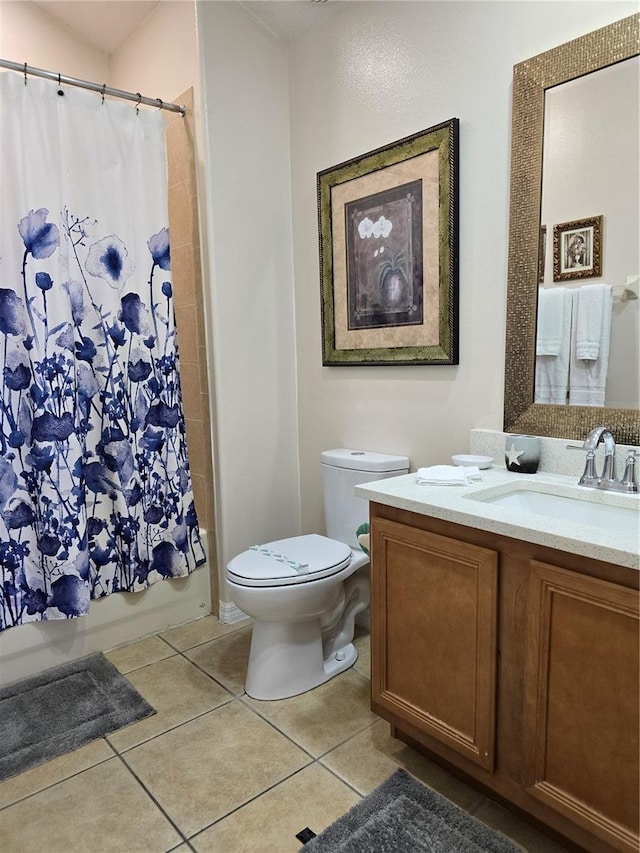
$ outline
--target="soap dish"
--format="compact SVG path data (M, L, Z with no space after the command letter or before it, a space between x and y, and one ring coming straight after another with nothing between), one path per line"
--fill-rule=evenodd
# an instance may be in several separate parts
M453 455L451 458L454 464L460 466L476 466L480 469L486 469L490 467L494 460L492 457L480 455Z

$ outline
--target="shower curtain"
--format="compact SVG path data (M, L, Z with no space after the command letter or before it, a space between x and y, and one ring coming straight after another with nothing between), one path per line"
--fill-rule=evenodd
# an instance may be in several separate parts
M2 373L0 395L0 630L26 622L74 617L87 614L90 601L117 591L139 591L157 580L185 575L204 561L188 464L173 313L163 114L73 88L5 72L0 74L0 358Z

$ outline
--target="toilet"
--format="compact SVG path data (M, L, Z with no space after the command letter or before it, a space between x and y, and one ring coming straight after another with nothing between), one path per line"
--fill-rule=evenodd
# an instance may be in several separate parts
M263 700L283 699L305 692L327 681L354 664L358 656L353 641L356 616L369 605L369 556L359 546L356 531L368 518L368 502L355 496L354 487L358 484L409 473L408 457L340 448L322 452L321 463L326 527L327 535L308 534L253 546L230 561L226 569L226 579L233 603L254 620L245 687L246 693L253 698Z

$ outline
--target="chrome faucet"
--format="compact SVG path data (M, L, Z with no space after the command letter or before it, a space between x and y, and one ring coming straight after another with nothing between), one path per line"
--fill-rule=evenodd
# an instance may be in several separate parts
M635 470L635 457L639 454L634 450L630 450L626 460L625 471L621 480L616 478L616 447L614 437L608 428L600 425L589 432L581 448L587 451L584 471L578 482L579 485L607 490L630 492L638 492ZM598 475L595 464L596 449L602 439L605 450L605 455L602 473ZM566 445L570 449L581 449L573 445Z
M587 458L592 451L594 455L600 441L604 440L605 456L602 473L596 484L598 488L605 489L612 489L617 482L616 477L616 467L615 463L616 449L615 441L612 434L607 427L601 426L595 428L589 433L584 442L583 447L587 452Z

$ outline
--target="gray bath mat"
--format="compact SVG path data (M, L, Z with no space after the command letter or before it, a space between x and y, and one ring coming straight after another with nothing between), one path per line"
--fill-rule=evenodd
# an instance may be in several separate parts
M522 849L504 836L486 826L434 791L420 783L406 771L399 769L376 789L320 834L310 840L300 849L306 853L453 853L522 853Z
M126 678L101 654L95 654L10 685L0 690L0 780L15 775L143 718L156 712L137 692Z

